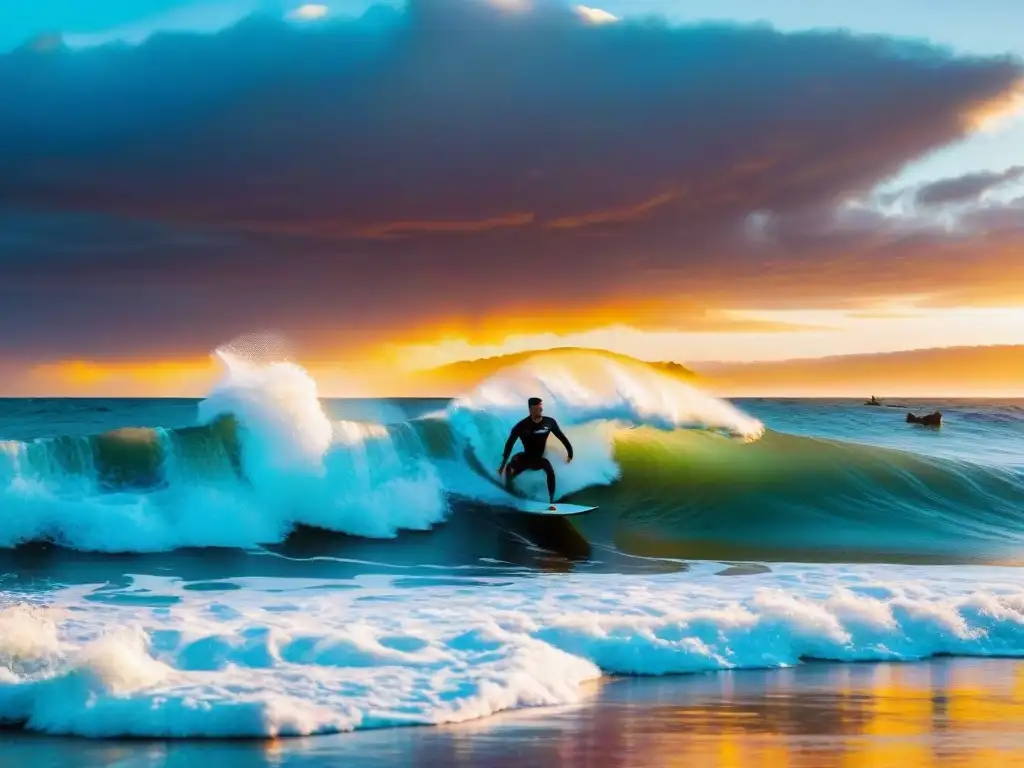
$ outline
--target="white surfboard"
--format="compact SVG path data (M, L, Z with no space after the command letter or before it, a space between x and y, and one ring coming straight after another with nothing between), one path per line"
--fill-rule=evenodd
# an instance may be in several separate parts
M524 498L516 495L508 494L504 484L485 469L474 455L469 454L467 458L471 467L491 484L505 492L510 506L524 513L557 517L579 515L598 509L598 507L569 504L558 502L554 502L555 510L550 510L550 503Z
M564 516L579 515L596 509L599 507L561 503L556 501L554 510L549 509L550 503L516 498L511 500L516 509L526 513L559 517Z

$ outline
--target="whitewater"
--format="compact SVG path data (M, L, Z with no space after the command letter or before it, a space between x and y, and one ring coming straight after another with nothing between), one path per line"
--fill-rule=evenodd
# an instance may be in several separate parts
M295 736L470 721L510 710L584 702L607 676L665 675L793 666L806 661L913 661L938 655L1015 657L1024 654L1024 572L1018 567L1024 535L1024 406L1014 402L914 402L901 409L866 408L855 401L753 400L729 403L652 366L596 353L546 353L507 368L451 400L325 401L308 373L294 360L255 360L223 348L224 377L204 400L0 401L0 722L33 731L98 738L129 736L176 738ZM538 522L513 513L495 474L506 436L535 394L572 440L576 459L567 465L560 443L548 444L562 500L600 507L582 520ZM905 425L904 412L940 406L946 417L942 430ZM543 499L543 475L523 475L520 491Z

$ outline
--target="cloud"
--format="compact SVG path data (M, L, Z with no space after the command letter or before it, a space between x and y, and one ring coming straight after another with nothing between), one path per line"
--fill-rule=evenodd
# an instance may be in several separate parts
M594 24L600 24L616 22L619 18L603 9L580 5L575 6L576 12L585 20Z
M980 174L937 181L922 188L938 190L933 199L944 199L948 205L916 206L921 187L872 196L839 206L823 206L794 213L759 212L743 233L748 258L760 257L772 271L756 282L740 274L727 281L732 293L719 299L727 302L752 291L761 284L761 307L871 309L881 299L901 299L908 305L936 308L963 306L1006 307L1024 305L1024 266L1018 256L1024 246L1024 198L979 202L977 177L1011 179L1017 172L1011 169L1000 174Z
M1000 97L1022 75L1017 61L952 59L929 49L834 34L783 35L766 29L722 27L671 28L638 23L595 26L549 8L511 17L482 3L419 0L404 17L379 9L366 20L334 23L321 31L298 30L258 17L215 36L164 36L139 47L85 52L77 58L8 57L1 71L6 85L28 89L0 136L19 153L0 183L0 198L251 229L282 227L330 237L359 236L396 221L465 223L530 214L533 229L659 200L645 219L733 215L738 201L761 207L788 206L871 184L922 152L964 135L963 116ZM895 92L913 94L894 107L888 101Z
M1024 84L1018 83L1017 87L1008 90L999 98L990 102L982 108L974 111L969 116L968 123L973 130L985 133L991 133L1005 129L1007 124L1020 119L1024 114Z
M307 3L297 7L288 13L287 17L294 20L304 21L308 21L325 18L329 13L329 8L322 4Z
M922 154L956 140L1018 88L1023 68L1015 58L964 58L917 43L828 32L782 34L767 28L718 25L679 27L645 19L595 25L570 6L543 4L517 11L474 0L416 0L404 11L375 6L361 18L303 25L257 16L213 35L157 34L138 46L0 56L0 96L8 107L0 126L0 205L12 222L0 244L9 305L0 306L0 320L18 345L49 349L192 345L269 324L320 344L372 343L396 334L429 335L437 327L468 334L585 328L614 322L665 327L679 302L711 309L762 297L783 301L843 276L842 241L883 261L899 227L867 207L856 225L810 227L840 200L863 194ZM769 211L774 228L759 245L743 235L743 221L754 211ZM17 312L28 313L38 327L15 321Z
M137 45L144 42L151 36L162 33L215 33L229 27L240 19L254 12L260 0L200 0L191 4L181 4L155 3L157 8L162 6L166 9L153 15L145 15L132 21L115 26L102 32L82 33L69 32L56 36L44 35L33 42L36 51L54 50L64 45L76 49L117 44ZM146 14L145 5L141 3L132 3L132 13ZM112 9L112 13L116 15L117 9Z
M974 202L984 193L1009 182L1019 180L1024 174L1024 166L1013 166L1001 172L979 172L967 174L954 178L941 180L921 187L917 192L915 198L918 205L929 206L937 206L954 203Z

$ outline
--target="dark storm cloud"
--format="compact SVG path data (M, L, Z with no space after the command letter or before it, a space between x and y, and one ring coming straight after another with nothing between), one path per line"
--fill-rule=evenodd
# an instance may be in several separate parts
M724 26L676 27L649 22L590 25L566 8L549 6L527 13L506 12L472 1L418 0L405 13L374 7L363 19L299 28L257 17L217 35L157 35L142 46L0 57L0 200L21 222L0 239L1 292L39 319L56 310L64 322L35 329L16 321L10 304L0 305L0 322L12 343L88 350L195 343L268 324L319 340L346 341L439 322L472 330L495 316L557 332L592 326L594 308L611 305L621 314L600 319L672 325L671 300L682 295L729 296L765 258L761 249L738 246L734 235L752 210L792 214L864 191L919 155L964 135L971 114L1010 91L1022 76L1021 64L1009 58L962 58L917 44L836 33L780 34L769 29ZM665 311L641 311L645 297L667 304ZM539 276L543 289L523 288Z
M932 206L976 201L983 193L1024 176L1024 166L1014 166L1002 172L982 172L967 174L955 178L942 180L922 187L916 194L916 203L926 206Z

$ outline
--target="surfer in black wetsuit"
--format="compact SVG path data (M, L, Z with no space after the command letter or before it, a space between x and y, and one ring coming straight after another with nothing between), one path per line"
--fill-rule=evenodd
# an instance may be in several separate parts
M555 474L552 465L544 456L548 435L553 434L562 442L567 452L567 464L573 460L573 447L553 418L543 416L543 404L540 398L533 397L528 400L529 415L513 427L506 442L501 465L498 470L499 475L505 474L505 487L511 492L512 482L515 477L524 471L545 471L549 495L550 509L554 510ZM508 460L516 440L521 440L524 450Z

